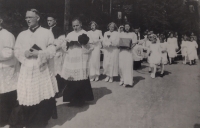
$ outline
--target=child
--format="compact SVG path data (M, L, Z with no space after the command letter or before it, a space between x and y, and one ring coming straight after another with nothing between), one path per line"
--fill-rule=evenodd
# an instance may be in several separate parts
M177 55L176 51L178 48L177 37L176 39L173 35L175 34L171 33L170 32L170 36L167 40L168 46L167 50L169 58L169 64L172 64L173 60Z
M190 66L191 65L195 64L195 60L198 59L197 52L198 45L196 41L195 41L193 36L192 35L189 43L187 47L187 54L190 62Z
M181 45L181 52L183 59L183 64L186 64L187 58L187 44L188 46L187 36L185 35L184 34L183 39Z
M155 78L156 70L158 64L160 64L161 60L161 52L160 43L158 43L157 38L158 37L154 34L152 34L151 37L151 42L152 42L149 48L149 51L150 55L148 60L150 65L151 69L153 68L153 71L151 73L151 77L154 78Z
M159 38L160 40L161 54L161 70L160 77L163 77L164 75L164 65L167 64L168 60L167 59L167 42L165 42L165 37L162 33Z

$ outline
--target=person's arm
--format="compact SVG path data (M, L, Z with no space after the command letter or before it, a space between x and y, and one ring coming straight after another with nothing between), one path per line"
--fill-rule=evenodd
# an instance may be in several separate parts
M15 38L12 34L8 33L10 34L4 36L5 43L3 44L3 48L1 52L0 50L0 61L5 61L11 59L14 55L14 50L13 52L14 48Z
M52 32L49 31L48 36L48 40L47 44L46 49L38 51L35 56L39 57L38 58L38 62L39 66L47 62L48 62L48 60L53 58L55 56L56 50L56 46L54 44L54 37L52 33Z
M31 56L31 52L28 50L24 48L25 43L24 45L23 42L24 44L23 39L23 35L24 34L20 33L16 40L15 46L14 49L14 54L15 56L21 64L25 64L27 59L28 59L29 56Z
M113 32L112 36L111 37L111 45L114 46L118 46L119 44L119 38L120 40L119 36L120 36L118 32Z

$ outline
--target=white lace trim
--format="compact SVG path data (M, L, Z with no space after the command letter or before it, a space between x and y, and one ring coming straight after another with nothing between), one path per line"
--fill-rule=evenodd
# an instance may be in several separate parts
M38 104L43 100L46 99L48 99L55 96L55 93L58 92L57 83L57 82L53 73L50 71L48 65L42 72L39 68L35 68L25 67L23 64L21 67L20 75L19 73L19 78L18 82L17 87L18 100L20 105L30 106Z

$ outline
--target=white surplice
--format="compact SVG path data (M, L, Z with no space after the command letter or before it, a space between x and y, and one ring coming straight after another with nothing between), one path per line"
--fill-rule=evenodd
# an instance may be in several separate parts
M14 52L13 52L15 41L15 37L11 33L4 29L0 30L0 94L6 93L9 92L16 90L17 86L17 82L19 71L19 64L17 60L14 56Z
M54 72L54 62L53 57L55 56L56 50L55 46L53 45L54 41L53 33L49 31L49 30L42 27L40 27L34 32L29 31L31 30L26 30L20 33L18 37L17 38L15 48L15 55L17 59L21 62L21 68L17 85L17 90L18 100L20 105L30 106L38 104L42 101L46 99L51 99L49 98L54 97L56 92L58 92L57 83ZM40 50L37 58L26 58L24 53L31 48L34 44L38 45L42 50Z
M86 49L82 46L71 46L66 52L66 54L64 58L64 61L62 69L61 76L62 77L66 80L70 80L75 81L85 80L88 79L88 58L89 54L87 53L87 49ZM67 41L69 42L74 41L78 41L78 37L83 34L87 34L88 33L84 30L82 30L78 32L73 31L68 34L66 38Z

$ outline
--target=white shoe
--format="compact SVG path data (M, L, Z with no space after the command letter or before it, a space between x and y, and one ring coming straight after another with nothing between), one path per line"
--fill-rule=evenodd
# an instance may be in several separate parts
M90 79L91 82L95 80L94 79Z
M108 82L109 81L109 77L106 77L105 80L105 82Z
M151 78L155 78L155 74L151 73Z
M125 84L123 84L123 87L127 87L127 85Z
M125 83L123 81L120 81L119 85L121 86Z
M113 78L111 77L109 80L110 84L111 83L113 82Z
M96 83L99 79L99 77L96 77L95 79Z

